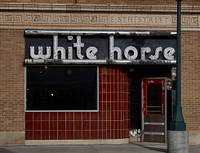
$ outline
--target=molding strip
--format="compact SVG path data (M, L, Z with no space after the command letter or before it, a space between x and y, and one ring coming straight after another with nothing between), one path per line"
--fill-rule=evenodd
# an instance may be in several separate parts
M163 31L176 31L176 6L157 6L159 5L151 6L142 6L140 5L136 6L114 5L82 5L52 4L46 4L12 3L0 3L0 29L53 29L90 30L90 29L95 30L127 30L136 31L140 30L145 31L152 31L156 30ZM200 7L196 7L184 6L183 11L189 14L183 13L182 18L182 31L200 31Z

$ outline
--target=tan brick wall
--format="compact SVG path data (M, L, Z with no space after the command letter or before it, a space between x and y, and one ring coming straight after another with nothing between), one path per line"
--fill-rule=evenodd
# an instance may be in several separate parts
M24 69L23 65L24 53L24 44L23 31L15 30L9 30L3 29L5 30L0 30L0 131L24 131L24 126L25 122L24 115Z
M182 98L183 110L188 129L191 130L200 130L200 51L199 53L200 45L199 41L200 39L200 32L183 32L182 43Z

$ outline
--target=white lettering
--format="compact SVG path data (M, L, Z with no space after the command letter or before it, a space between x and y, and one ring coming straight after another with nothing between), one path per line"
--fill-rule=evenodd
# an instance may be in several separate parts
M30 54L31 58L36 59L46 59L50 58L51 54L51 47L46 47L46 54L44 55L43 47L42 46L38 46L38 54L35 54L35 47L34 46L30 46Z
M68 47L68 59L73 59L73 48L72 47Z
M118 44L116 48L115 43L114 35L110 35L109 38L109 45L104 47L99 54L97 54L98 50L96 46L89 46L85 47L86 45L82 42L81 41L81 36L76 36L76 40L75 41L73 36L69 35L66 39L67 47L66 45L64 49L64 46L59 46L59 44L58 35L54 35L53 38L53 45L52 47L48 46L44 47L45 46L31 46L29 47L30 51L30 57L33 59L47 59L51 58L56 60L57 59L69 59L67 60L79 59L100 60L104 59L117 60L149 60L156 60L160 59L165 60L175 60L175 49L172 47L168 47L164 48L160 46L159 45L156 49L155 47L155 54L153 51L150 47L136 47L131 45L123 46L124 51L119 47L127 43ZM104 50L102 50L107 48L105 47L108 47L108 51ZM103 59L98 59L98 55L102 58Z
M158 47L157 49L156 47L155 55L151 55L149 58L152 60L155 60L159 58L160 51L161 53L162 51L162 47Z
M137 58L138 54L138 52L136 48L132 46L128 46L125 50L124 53L124 57L125 55L126 59L131 60L135 60ZM130 51L133 52L131 56L130 54Z
M171 47L167 47L164 51L164 57L168 60L174 60L174 57L175 49Z
M61 55L61 59L66 59L66 52L64 48L65 47L58 47L58 36L56 35L54 36L53 37L53 59L58 59L58 54L60 51Z
M147 47L141 47L141 60L145 60L146 59L145 55L146 57L146 53L150 53L151 52L151 48Z
M84 47L84 43L81 43L81 36L77 36L77 41L78 42L74 43L74 47L78 48L77 49L77 56L79 59L83 59L84 56L81 54L81 47Z
M115 53L117 53L117 60L121 60L122 58L122 52L120 48L118 47L114 47L114 37L112 34L109 38L110 46L110 59L113 60L114 60L115 56Z
M86 50L86 55L88 59L97 59L96 54L98 51L96 47L88 47Z

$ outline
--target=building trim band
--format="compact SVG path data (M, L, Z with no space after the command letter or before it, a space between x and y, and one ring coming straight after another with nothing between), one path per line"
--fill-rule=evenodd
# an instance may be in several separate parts
M66 28L75 29L80 28L88 29L92 29L96 28L104 30L104 29L129 30L163 30L176 31L176 6L170 5L172 6L149 5L145 6L139 5L126 7L122 5L98 5L98 7L95 5L79 5L57 4L36 4L32 3L28 4L24 3L2 3L0 6L0 29L28 29L32 28L37 29L52 29L52 27L60 29L68 29ZM182 25L183 31L199 31L200 27L200 15L196 14L198 11L198 7L183 6Z

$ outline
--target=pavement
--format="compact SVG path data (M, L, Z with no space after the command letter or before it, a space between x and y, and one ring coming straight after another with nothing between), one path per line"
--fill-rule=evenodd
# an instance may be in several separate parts
M134 144L130 144L110 145L65 145L37 146L0 146L0 153L163 153L167 152L167 148L166 144L142 143L138 143ZM190 146L189 149L189 153L200 153L200 146Z

